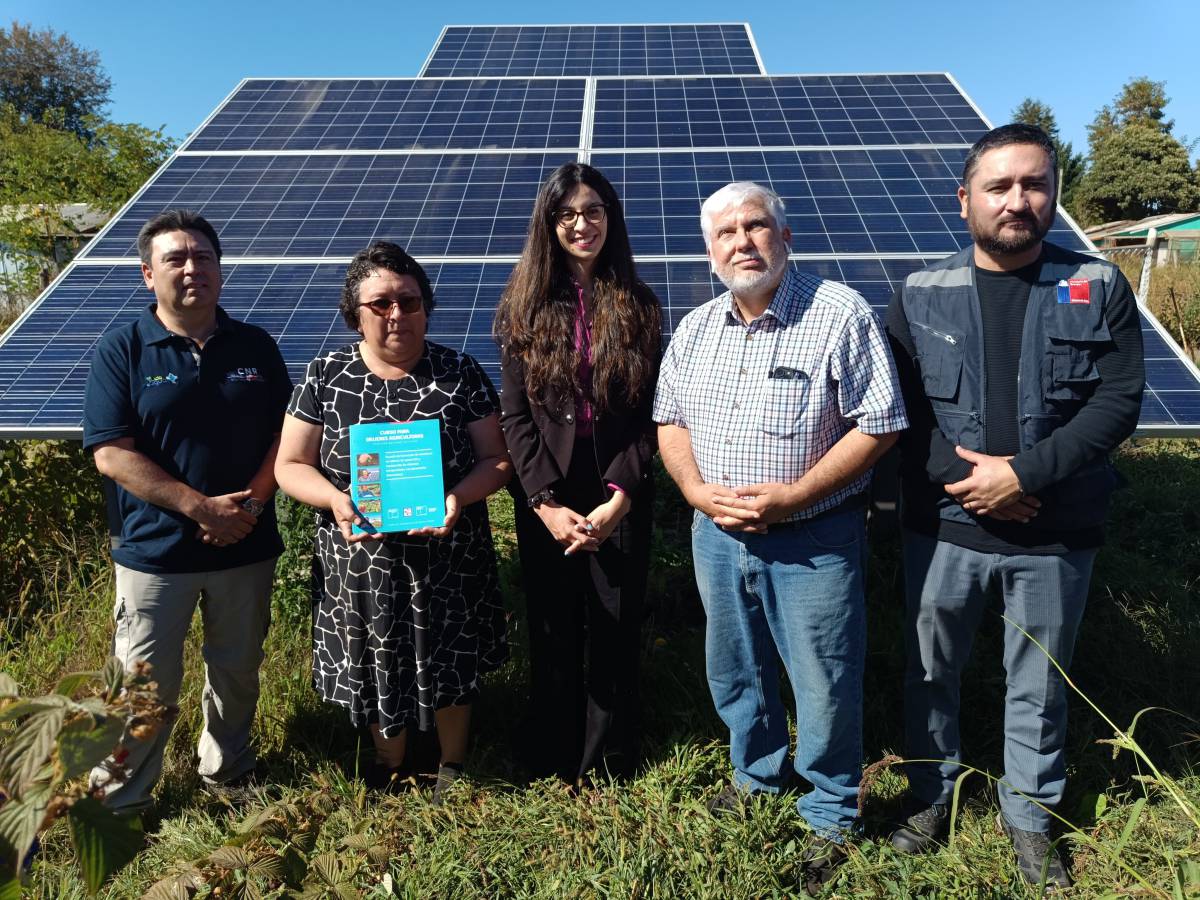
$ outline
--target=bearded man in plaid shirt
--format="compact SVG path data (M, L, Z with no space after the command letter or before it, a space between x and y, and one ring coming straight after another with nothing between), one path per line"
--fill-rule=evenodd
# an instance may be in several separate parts
M862 684L865 642L864 560L866 495L872 466L908 425L894 366L881 325L862 296L845 286L790 269L787 261L791 237L781 199L771 190L750 182L736 182L717 191L702 205L701 224L713 270L730 291L688 314L675 330L661 367L654 410L664 464L694 509L693 552L696 577L707 618L706 661L709 686L719 715L729 729L734 779L709 806L715 811L736 808L752 793L778 793L788 782L789 739L786 710L778 689L780 657L793 687L797 713L795 771L814 787L798 801L798 811L813 831L800 859L806 888L819 888L844 858L842 843L855 824L862 759Z

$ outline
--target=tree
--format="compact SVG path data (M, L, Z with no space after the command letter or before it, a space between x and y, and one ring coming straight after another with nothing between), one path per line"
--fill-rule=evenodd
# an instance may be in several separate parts
M1151 215L1192 211L1200 208L1200 181L1191 167L1187 149L1175 138L1146 121L1136 121L1106 136L1093 151L1089 169L1079 188L1078 200L1086 222L1097 224L1117 220L1137 220Z
M1045 132L1053 141L1057 142L1059 138L1059 129L1053 112L1049 106L1031 97L1026 97L1011 114L1011 121L1036 126Z
M1077 217L1086 225L1126 219L1136 220L1155 214L1192 211L1200 207L1200 177L1190 164L1188 148L1172 135L1173 121L1166 118L1165 107L1168 102L1164 83L1140 77L1127 82L1113 104L1102 107L1089 127L1090 165L1079 186L1076 197Z
M1157 129L1167 135L1173 130L1174 121L1165 119L1165 107L1169 101L1165 91L1165 81L1153 81L1147 77L1143 76L1132 79L1126 83L1112 105L1106 105L1098 111L1096 120L1088 127L1090 145L1093 152L1103 139L1128 125L1140 123Z
M9 103L21 114L38 121L50 111L61 110L62 126L84 138L90 137L86 122L88 116L99 116L109 101L111 81L105 72L96 52L82 48L67 37L48 29L38 31L14 21L8 30L0 29L0 104Z
M45 287L65 263L59 242L82 239L80 223L70 207L83 204L91 214L112 214L143 184L171 152L174 143L159 130L151 130L139 125L114 123L88 116L79 123L91 136L89 140L66 128L62 111L48 112L39 119L29 118L10 105L0 107L0 241L7 253L39 271L41 287Z
M109 101L110 81L96 53L49 29L38 31L15 21L8 30L0 29L0 241L6 258L16 261L15 271L6 265L0 275L1 308L7 316L47 285L83 241L84 217L94 227L97 217L113 214L167 157L175 144L159 130L112 122L100 114Z
M1059 202L1069 210L1073 209L1076 190L1085 170L1085 158L1083 154L1074 152L1071 142L1062 142L1056 119L1053 112L1049 106L1034 98L1026 97L1011 114L1012 122L1020 122L1041 128L1052 139L1058 159L1060 187L1059 194Z

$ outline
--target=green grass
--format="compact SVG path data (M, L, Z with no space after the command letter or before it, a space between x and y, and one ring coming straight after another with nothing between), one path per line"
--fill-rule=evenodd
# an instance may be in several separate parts
M279 565L256 736L269 784L261 800L286 798L309 810L321 826L312 853L336 852L358 894L373 897L790 897L799 891L793 852L802 834L791 796L757 801L746 815L712 819L703 806L729 775L724 732L713 711L704 680L702 616L689 568L687 511L665 480L661 485L651 580L653 616L646 624L643 675L647 758L644 773L628 786L602 784L574 798L553 782L522 783L509 758L509 730L520 714L524 689L524 630L510 506L503 495L491 504L514 650L512 661L488 680L477 708L467 780L442 810L431 807L427 790L385 799L367 795L344 771L352 770L359 743L340 710L321 705L308 683L308 514L294 505L283 508L289 550ZM1200 446L1182 442L1142 442L1124 449L1119 464L1132 484L1116 501L1107 547L1101 553L1072 670L1074 681L1121 727L1146 705L1196 713L1200 670ZM1177 805L1139 778L1144 773L1128 752L1113 759L1110 728L1081 700L1074 701L1068 740L1071 779L1061 813L1095 841L1074 850L1075 896L1200 896L1200 837ZM0 667L31 690L47 689L64 670L95 667L107 654L112 587L100 523L75 522L69 535L43 531L53 550L21 562L28 579L0 594ZM905 783L897 769L885 769L866 793L865 832L829 897L1029 897L994 822L996 799L982 776L969 777L955 846L930 857L904 859L893 852L882 835ZM196 628L187 649L188 677L147 849L110 884L107 897L136 897L175 867L204 857L233 837L241 815L200 792L192 755L199 724L200 659ZM866 686L866 764L901 749L902 598L896 536L875 528L869 577L869 641ZM988 771L1001 772L1003 685L999 613L986 617L964 683L963 738L970 762ZM1200 803L1200 724L1163 711L1142 717L1137 739L1194 803ZM64 827L47 833L30 888L34 898L84 897ZM382 863L343 844L354 834L383 848ZM1137 871L1155 891L1139 887L1111 858L1119 846L1121 862ZM1126 836L1136 800L1150 798ZM76 460L89 473L76 448L51 451ZM27 483L21 490L50 490L51 484Z

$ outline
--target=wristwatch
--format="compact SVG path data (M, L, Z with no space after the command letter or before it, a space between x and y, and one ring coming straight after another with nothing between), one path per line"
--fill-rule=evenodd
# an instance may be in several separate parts
M530 509L536 509L542 504L554 499L554 491L548 487L529 496L527 500L527 504Z
M266 508L265 503L253 497L248 497L242 504L242 508L257 518L262 515Z

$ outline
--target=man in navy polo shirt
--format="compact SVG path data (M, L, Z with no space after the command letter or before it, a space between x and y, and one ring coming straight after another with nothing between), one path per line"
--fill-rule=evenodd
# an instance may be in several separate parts
M176 703L182 682L184 641L198 601L203 619L206 680L202 696L204 725L199 742L199 773L207 784L225 785L249 778L257 762L248 738L256 706L275 561L282 549L274 515L274 458L291 383L276 343L264 330L231 319L217 304L221 288L220 242L212 226L199 215L172 209L150 219L137 236L143 278L156 299L135 322L107 333L97 347L86 388L83 446L92 450L98 470L115 484L110 496L116 588L114 653L129 667L139 660L149 661L163 703ZM129 777L113 777L118 768L112 759L92 772L92 786L101 788L110 808L133 811L146 807L161 770L169 729L163 728L149 741L126 740L127 755L120 761Z

